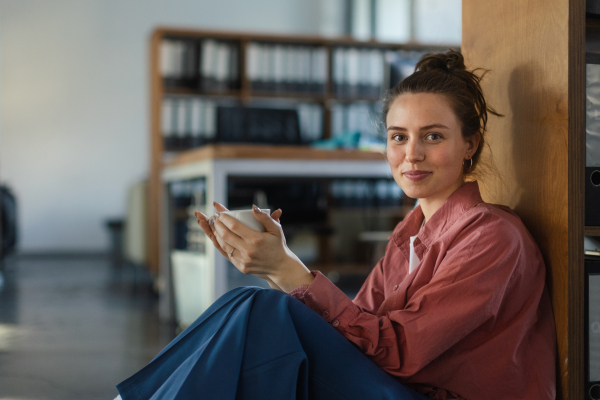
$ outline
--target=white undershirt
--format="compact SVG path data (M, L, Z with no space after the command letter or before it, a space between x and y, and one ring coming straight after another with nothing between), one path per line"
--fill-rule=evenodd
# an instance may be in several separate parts
M413 243L417 236L411 236L410 239L410 249L409 270L409 274L417 267L420 262L420 261L414 250L414 248Z
M409 274L416 269L416 268L420 262L420 260L416 254L414 250L414 241L417 237L417 235L410 237L410 248L409 269ZM424 221L419 230L420 231L421 230L424 224Z

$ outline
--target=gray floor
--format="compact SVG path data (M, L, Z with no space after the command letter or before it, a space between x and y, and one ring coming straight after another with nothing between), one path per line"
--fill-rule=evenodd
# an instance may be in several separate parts
M78 400L113 399L117 393L115 385L141 368L174 337L176 328L159 324L156 300L141 273L134 274L130 266L120 270L113 269L108 259L100 257L22 257L13 256L6 259L0 271L0 400L30 400L45 399Z

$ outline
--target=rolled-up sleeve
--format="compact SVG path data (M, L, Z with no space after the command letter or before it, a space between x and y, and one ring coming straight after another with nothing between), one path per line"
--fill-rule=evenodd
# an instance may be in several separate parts
M357 317L359 312L374 313L385 298L383 291L383 274L382 270L383 260L382 258L373 269L362 286L354 301L354 302L334 284L330 281L319 271L311 271L315 278L311 285L300 287L289 294L303 302L330 322L338 329L342 329L349 324L350 321ZM357 299L362 299L360 306L357 306Z

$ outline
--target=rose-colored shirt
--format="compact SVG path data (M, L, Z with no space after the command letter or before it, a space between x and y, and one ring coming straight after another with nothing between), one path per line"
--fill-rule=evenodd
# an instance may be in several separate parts
M555 326L549 297L545 284L545 266L537 245L518 217L506 207L487 204L482 201L477 182L470 182L456 190L419 232L424 215L418 206L394 229L384 257L375 266L353 302L321 273L315 273L315 279L310 286L294 291L293 295L317 312L380 367L404 384L433 399L555 399ZM409 237L418 233L414 243L415 251L421 262L409 275Z

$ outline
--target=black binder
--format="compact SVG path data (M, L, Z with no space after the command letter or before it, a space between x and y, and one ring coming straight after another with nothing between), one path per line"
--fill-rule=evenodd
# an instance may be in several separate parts
M585 386L586 400L596 400L600 399L600 257L586 257L585 264L585 335Z
M600 167L586 167L585 172L585 226L600 226Z
M217 142L230 143L257 143L268 144L297 145L301 143L298 115L296 110L292 109L279 109L257 108L235 107L218 107L217 112Z
M592 53L586 53L586 158L585 181L585 226L600 226L600 54Z
M600 0L586 0L586 14L587 16L596 17L600 17Z

